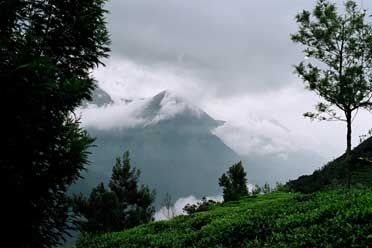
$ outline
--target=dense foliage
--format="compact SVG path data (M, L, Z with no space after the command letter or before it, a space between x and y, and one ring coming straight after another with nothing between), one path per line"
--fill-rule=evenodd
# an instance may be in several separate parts
M223 189L223 197L225 202L227 201L231 201L238 200L240 197L249 195L248 194L247 183L246 173L243 166L241 161L231 166L226 173L223 174L219 179L219 184Z
M75 212L83 217L80 223L80 231L84 233L99 233L113 231L119 231L152 221L155 210L152 204L155 199L155 191L151 191L146 185L139 185L140 171L131 165L128 151L123 154L122 160L119 156L112 171L112 175L109 184L109 190L105 189L103 182L92 190L89 198L84 197L83 195L75 196L74 200Z
M2 243L15 247L50 247L58 243L68 227L68 202L65 193L68 186L77 180L87 161L87 148L93 141L79 125L79 121L72 112L84 100L89 99L95 84L89 71L101 63L101 59L107 56L109 39L106 28L104 4L106 0L0 0L0 99L1 113L5 118L0 127L3 146L0 158L0 183L2 202L2 210L0 215L2 234Z
M81 216L83 218L78 222L79 226L79 230L82 232L97 233L122 230L120 228L120 221L119 202L118 198L115 193L110 191L106 189L103 183L101 183L91 191L89 198L87 198L82 194L74 197L74 212Z
M254 197L243 198L238 202L232 202L213 207L208 211L197 213L187 216L181 216L169 221L162 221L140 226L124 232L110 233L94 237L87 236L80 240L77 247L103 248L146 247L199 247L289 247L370 247L372 243L372 189L365 189L361 190L353 189L349 191L339 190L315 193L310 195L303 195L287 193L271 193Z

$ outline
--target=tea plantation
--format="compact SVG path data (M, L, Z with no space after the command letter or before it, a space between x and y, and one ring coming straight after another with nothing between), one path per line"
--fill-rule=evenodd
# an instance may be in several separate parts
M114 248L137 247L169 247L173 248L194 247L198 248L207 247L338 247L372 247L372 189L353 189L349 190L337 189L307 194L276 192L258 196L243 198L239 201L212 206L208 211L196 213L188 216L180 216L168 221L162 221L140 226L123 232L109 233L93 237L82 237L76 246L80 248Z

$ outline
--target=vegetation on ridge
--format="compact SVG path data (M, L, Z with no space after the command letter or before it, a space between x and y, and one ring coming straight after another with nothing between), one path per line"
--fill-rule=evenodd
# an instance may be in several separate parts
M287 183L287 186L292 190L304 193L309 193L329 187L337 187L345 185L347 181L347 161L350 161L351 165L349 167L351 170L352 175L350 185L359 186L372 186L372 161L369 159L372 158L372 137L371 137L352 150L350 159L347 160L347 155L345 154L334 160L315 172L311 175L305 175L298 178Z

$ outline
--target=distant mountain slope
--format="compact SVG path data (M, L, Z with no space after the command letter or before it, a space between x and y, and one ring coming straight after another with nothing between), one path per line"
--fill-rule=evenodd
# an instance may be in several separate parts
M277 182L285 183L292 179L296 179L299 175L308 174L312 172L320 166L324 162L324 158L314 152L305 150L300 150L296 151L289 151L283 156L276 154L252 154L248 156L243 156L243 160L247 173L248 181L252 184L262 185L266 182L273 186Z
M82 105L86 107L89 104L93 104L97 106L102 106L107 105L113 103L113 101L109 94L100 88L98 86L93 92L92 96L92 100L89 102L85 101Z
M91 150L91 158L92 163L85 176L86 180L81 180L72 190L87 192L101 180L107 182L111 174L112 167L115 162L115 158L127 150L131 151L132 164L142 170L142 182L157 190L157 197L158 203L163 199L166 193L171 194L174 200L178 198L190 195L200 196L219 194L218 178L230 165L239 160L239 156L216 136L211 133L212 129L222 124L222 121L215 120L203 111L166 90L149 99L140 100L113 107L119 108L118 115L126 111L121 112L120 108L135 108L130 114L136 118L136 125L128 127L118 121L108 128L91 125L87 126L88 132L96 139L95 146ZM103 117L96 115L97 120ZM110 109L110 105L104 108Z
M330 162L322 168L309 175L302 176L295 180L290 181L287 185L294 190L306 193L313 192L332 185L344 185L346 182L346 166L345 162L346 158L346 153ZM372 185L372 137L363 142L352 151L352 157L351 161L352 165L352 172L351 185Z

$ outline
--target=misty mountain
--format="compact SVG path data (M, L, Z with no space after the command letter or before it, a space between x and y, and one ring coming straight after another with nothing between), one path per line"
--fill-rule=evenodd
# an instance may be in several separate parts
M108 181L116 157L120 155L126 150L131 151L132 165L142 170L141 181L156 189L158 204L163 198L166 193L171 194L174 200L180 197L191 195L200 197L206 195L214 195L219 194L218 179L227 168L240 159L238 155L210 131L224 123L214 119L205 112L173 94L168 91L164 91L151 98L119 103L122 108L136 108L130 113L138 120L135 125L129 127L121 123L105 128L90 125L86 127L89 133L96 138L95 145L91 150L91 164L85 177L86 178L73 187L75 191L89 192L91 187L95 185L100 181ZM98 113L96 118L101 118Z
M214 119L204 111L169 91L164 91L148 99L122 99L119 103L114 103L106 92L100 89L90 105L85 107L83 114L83 123L91 135L96 138L95 146L91 148L91 164L83 180L73 187L74 191L90 192L91 188L101 181L107 182L111 174L112 167L115 162L115 158L127 150L131 151L132 164L142 171L142 182L157 190L157 203L161 202L167 192L171 194L174 201L178 198L193 195L197 197L221 194L218 184L218 178L235 162L242 160L247 172L249 183L262 185L267 182L273 185L278 181L285 182L302 174L309 173L323 164L324 159L311 151L290 151L286 154L259 154L239 155L213 133L214 129L225 123ZM92 103L97 107L91 107Z

